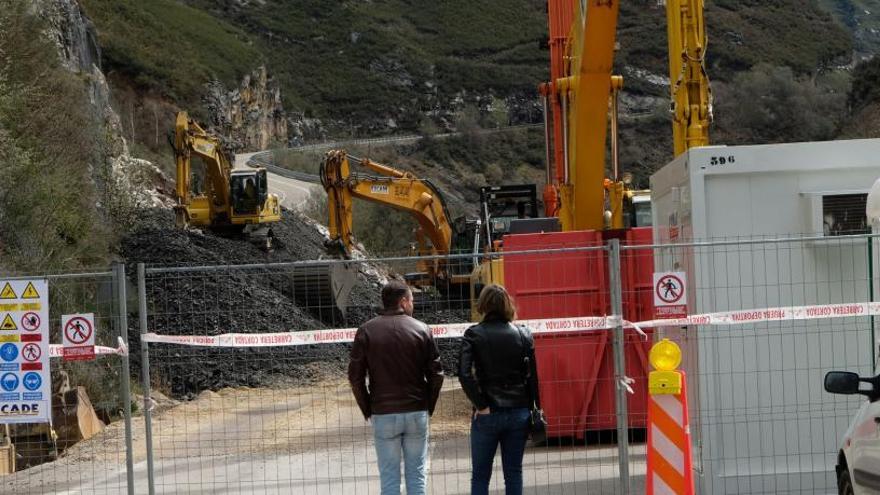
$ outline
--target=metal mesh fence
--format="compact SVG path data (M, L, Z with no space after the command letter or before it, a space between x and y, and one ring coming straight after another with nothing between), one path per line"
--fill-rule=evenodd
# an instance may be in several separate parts
M125 435L125 357L111 354L86 363L52 362L53 384L83 385L99 418L109 424L95 438L66 445L57 420L58 441L36 426L11 432L18 454L18 473L0 478L4 492L17 493L380 493L373 426L364 419L353 398L346 373L354 330L379 312L381 286L391 277L404 276L415 288L415 316L432 326L446 377L430 426L428 493L470 493L472 408L457 379L461 332L473 321L472 299L483 284L501 280L517 301L520 321L528 321L534 331L542 404L549 422L547 443L527 446L523 464L525 493L641 493L645 491L648 353L653 343L667 337L681 344L688 380L695 477L698 493L828 493L835 490L835 466L839 443L860 400L824 393L823 374L836 369L871 375L878 357L873 317L838 305L875 301L878 241L869 235L852 237L718 241L658 246L578 238L547 247L508 245L502 258L398 258L227 266L129 267L129 291L137 294L138 320L129 321L121 272L50 277L52 342L57 344L61 313L94 312L100 345L115 347L119 336L147 334L148 344L131 337L131 376L143 380L135 389L136 410L132 435ZM684 272L688 315L727 315L698 325L624 327L623 321L643 322L657 317L655 272ZM504 491L502 462L496 456L490 490ZM130 481L126 480L126 439L132 442ZM793 319L791 307L810 306ZM470 277L478 265L481 277Z
M417 283L415 317L438 327L435 331L446 378L436 410L431 420L428 481L430 493L470 493L471 462L469 436L472 408L456 378L460 338L444 336L444 329L470 320L471 284L455 288L449 279L424 279L425 267L436 259L392 259L349 263L361 282L341 311L328 311L335 303L314 286L324 282L312 262L264 266L159 268L146 270L144 285L149 311L146 330L160 334L208 337L232 333L239 348L186 346L165 343L149 344L149 380L154 399L185 402L157 415L153 422L154 486L157 493L194 493L204 491L278 493L380 493L372 426L365 421L352 396L346 373L353 329L378 313L380 288L391 273L406 274ZM523 462L526 493L614 492L618 483L618 461L615 433L614 387L610 368L611 344L605 331L579 337L567 334L543 334L536 345L542 374L543 406L552 419L551 439L544 445L529 445ZM534 291L541 311L563 313L568 301L587 294L598 301L607 295L607 287L569 290L563 299ZM506 254L505 269L523 272L523 281L537 287L539 278L547 275L535 264L534 253ZM284 337L274 333L339 326L351 328L315 334L312 342L294 346L248 347ZM600 264L604 247L572 249L546 255L580 264L585 255ZM492 488L503 489L502 464L495 460ZM583 357L605 353L599 368ZM559 272L560 279L577 280L569 273ZM580 314L589 316L594 307L583 307ZM345 343L321 343L322 339L340 339ZM447 261L465 264L473 260L457 258ZM588 404L581 399L586 394L596 397ZM298 294L311 291L310 300Z
M126 454L126 395L123 378L129 375L127 363L120 355L100 355L93 361L68 362L54 352L51 361L52 404L50 424L21 424L2 426L6 453L14 453L16 473L0 477L0 490L4 493L36 494L55 493L125 493L128 488ZM61 318L62 314L94 313L96 345L117 348L120 337L125 335L124 298L120 299L118 280L122 280L120 267L113 271L32 277L48 280L49 325L50 343L61 344Z
M656 271L684 271L687 275L687 305L691 314L755 309L740 315L741 322L731 326L699 325L657 328L656 334L677 341L685 352L682 368L688 373L692 433L694 441L694 467L698 493L828 493L837 491L835 467L841 440L860 400L832 395L823 391L823 377L830 370L849 370L872 376L877 352L872 316L751 322L787 312L761 310L770 308L874 301L876 286L876 239L868 236L830 239L746 240L645 247L627 246L623 248L624 261L652 252ZM624 298L636 299L651 287L624 287ZM816 316L832 309L814 310Z

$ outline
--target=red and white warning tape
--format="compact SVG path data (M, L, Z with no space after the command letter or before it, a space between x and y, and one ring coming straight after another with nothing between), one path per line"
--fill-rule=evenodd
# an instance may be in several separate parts
M683 318L650 320L638 322L622 321L623 325L645 336L642 328L695 325L731 325L767 322L866 316L880 316L880 303L873 302L784 307L730 311L691 315ZM272 347L353 342L357 328L338 329L268 333L232 333L213 336L179 336L148 333L141 336L142 342L205 347ZM555 334L607 330L616 327L620 320L613 316L597 317L574 317L549 319L521 320L516 322L530 327L535 334ZM435 338L446 338L461 337L473 323L428 325Z
M118 347L114 348L102 346L95 346L94 351L96 355L113 355L111 354L127 356L128 354L128 348L121 338L118 338ZM49 358L58 358L63 357L63 345L55 344L51 344L49 347Z

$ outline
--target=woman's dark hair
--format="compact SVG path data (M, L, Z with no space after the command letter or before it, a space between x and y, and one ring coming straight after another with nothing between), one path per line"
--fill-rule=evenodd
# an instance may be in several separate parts
M476 310L483 315L484 320L488 319L497 320L511 321L516 319L516 309L513 300L506 290L501 286L494 284L489 284L482 289L478 300Z
M401 300L407 295L410 290L409 286L405 283L397 280L393 280L389 282L382 288L381 295L383 306L386 311L398 308Z

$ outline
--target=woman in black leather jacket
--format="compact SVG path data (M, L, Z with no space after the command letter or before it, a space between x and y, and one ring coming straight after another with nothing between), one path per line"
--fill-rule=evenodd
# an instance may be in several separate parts
M520 495L523 489L522 461L529 432L530 407L534 401L537 405L537 376L532 335L527 328L514 325L515 311L513 302L505 289L497 285L488 285L481 292L476 308L483 316L482 322L468 329L463 336L459 365L459 379L464 390L474 407L471 429L472 476L471 495L487 495L495 452L500 443L506 495Z

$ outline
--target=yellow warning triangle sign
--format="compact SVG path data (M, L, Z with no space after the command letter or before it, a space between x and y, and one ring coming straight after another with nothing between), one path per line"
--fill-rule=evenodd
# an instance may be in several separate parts
M17 327L15 323L10 314L6 314L3 320L0 324L0 330L17 330Z
M32 282L29 282L24 291L21 298L26 299L37 299L40 297Z
M0 293L0 299L17 299L17 296L9 282L7 282L4 287Z

